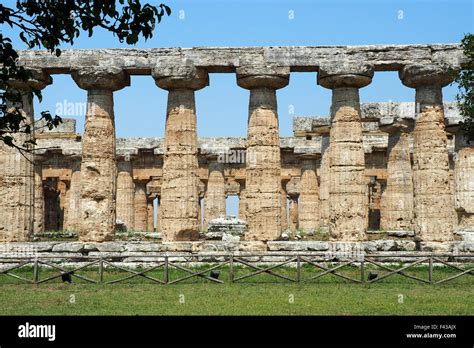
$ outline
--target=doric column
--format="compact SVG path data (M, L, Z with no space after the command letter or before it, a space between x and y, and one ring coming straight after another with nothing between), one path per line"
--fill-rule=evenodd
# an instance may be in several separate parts
M35 170L33 162L33 154L28 152L23 154L18 150L0 141L0 241L28 241L32 236L35 226L35 174ZM22 126L31 125L34 121L33 96L32 89L41 90L52 82L51 77L40 70L31 70L32 77L28 82L16 81L8 81L9 86L21 94L21 105L16 105L24 118L21 124ZM12 135L16 145L23 146L24 142L34 138L31 134L18 133ZM14 105L14 101L7 101L7 108L11 110ZM33 145L27 145L32 149Z
M60 209L62 217L60 221L61 225L60 230L66 231L70 230L69 220L69 216L70 186L70 180L60 180L58 184L59 193Z
M147 220L148 210L147 204L146 181L135 181L134 208L134 223L133 230L136 231L143 232L147 230Z
M154 206L153 202L154 198L152 197L148 197L147 202L147 226L146 231L149 232L153 232L154 230Z
M289 214L288 223L291 234L293 236L295 235L299 227L298 218L298 194L289 194Z
M460 130L459 127L456 127L455 138L455 162L454 175L455 197L455 208L457 215L457 229L461 231L470 231L474 232L474 146L473 142L468 143L465 137Z
M74 231L78 231L78 225L80 222L80 192L81 194L80 185L81 174L80 169L80 164L73 166L72 171L70 184L69 203L69 220L68 225L70 230Z
M42 171L42 167L41 162L39 156L35 156L34 173L34 233L44 232L44 195L43 190Z
M196 116L195 99L195 91L208 85L208 75L206 71L187 65L169 65L157 66L153 71L153 76L158 87L169 90L166 122L163 173L163 181L161 191L161 216L162 240L166 242L172 241L195 240L199 238L198 206L199 202L198 188L199 182L198 172Z
M122 161L118 163L117 188L117 203L116 218L123 223L127 231L133 230L134 226L134 218L135 212L134 205L135 185L133 181L132 166L130 161Z
M306 233L311 232L316 232L319 228L319 219L320 211L318 178L317 180L316 157L305 157L301 159L301 177L299 185L299 190L300 194L299 199L299 229Z
M245 221L246 221L246 210L245 191L245 182L240 182L239 200L238 215L239 219Z
M237 82L239 86L250 90L246 162L246 218L248 230L245 236L245 240L259 240L263 241L276 240L281 235L281 167L279 129L277 110L276 89L282 88L289 83L289 67L283 67L266 66L237 67Z
M226 215L226 200L225 187L224 168L224 164L218 161L217 157L213 157L209 159L209 174L204 204L205 211L204 216L204 230L207 231L209 221Z
M157 232L161 232L161 218L160 214L161 204L161 199L159 195L158 197L156 211L156 230Z
M329 197L329 184L330 180L329 161L330 156L329 153L329 136L325 136L327 137L323 137L323 145L320 164L320 193L319 191L320 199L320 226L328 229L329 225L330 216Z
M332 240L349 241L359 241L364 240L368 222L368 210L367 187L364 175L365 165L359 97L359 89L369 84L373 75L372 66L354 63L350 64L334 64L327 67L321 67L318 76L318 83L322 86L333 90L331 112L329 175L330 235Z
M411 65L404 68L400 73L400 77L404 85L416 89L416 108L417 112L414 133L414 141L413 160L415 233L420 241L449 241L453 239L453 224L455 215L452 191L450 182L449 163L447 144L447 139L444 122L444 109L442 101L442 87L451 82L450 74L440 67L433 65Z
M72 77L79 87L88 91L87 111L84 134L82 141L80 222L78 228L81 241L93 241L100 242L114 239L116 219L116 178L117 174L116 161L116 149L115 126L113 102L113 92L130 85L130 78L122 69L109 67L111 68L86 68L72 72Z
M281 194L281 230L285 232L288 228L288 223L287 202L286 182L282 181Z
M413 122L409 119L397 121L388 126L381 126L380 129L389 134L388 148L387 175L387 183L381 199L381 217L380 226L382 230L409 230L413 229L413 180L410 151L410 133L413 129Z

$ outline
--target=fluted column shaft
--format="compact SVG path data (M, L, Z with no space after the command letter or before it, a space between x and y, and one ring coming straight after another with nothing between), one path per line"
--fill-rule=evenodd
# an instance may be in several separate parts
M447 138L444 122L444 109L442 101L442 87L450 82L449 74L439 67L427 65L428 66L407 66L400 73L401 80L405 85L416 89L415 101L416 101L417 114L414 132L413 168L414 198L415 232L418 238L423 241L448 241L453 239L454 212L453 195L450 181L449 160L447 145Z
M330 148L328 145L323 151L320 164L320 218L320 223L321 227L328 227L329 225L330 214L329 199L329 185L330 181L329 160L330 156L329 152Z
M284 231L288 229L288 222L287 203L287 194L285 186L285 185L282 181L281 196L281 230Z
M133 230L136 231L143 232L147 230L148 208L147 203L146 182L142 181L137 181L139 182L135 182L134 205L134 225Z
M134 203L135 185L133 180L131 164L128 160L128 162L120 162L118 166L117 185L117 220L120 220L124 225L127 231L134 230L134 216L135 214Z
M289 194L289 216L288 221L289 229L291 233L291 235L295 235L299 227L299 223L298 202L298 195L293 194Z
M359 88L369 84L373 75L372 66L354 64L353 66L337 66L325 68L321 68L318 77L318 84L333 90L331 112L329 175L330 236L333 240L352 241L360 241L365 239L365 233L368 223L368 208L367 187L364 174L365 168L365 156L363 146L362 129L359 96Z
M299 197L299 229L306 233L309 232L316 232L319 228L319 218L320 212L319 195L319 191L315 159L303 159L301 163L301 177L299 185L300 196Z
M276 90L287 85L289 80L289 69L280 67L242 67L237 70L237 81L239 86L250 90L246 162L246 218L248 229L245 235L245 240L261 240L265 241L278 239L281 233L281 167L279 129L277 110Z
M386 230L409 230L413 228L413 182L412 169L410 155L410 138L409 133L399 129L395 129L389 136L387 171L387 181L386 188L382 195L381 202L381 229Z
M209 165L209 175L205 197L204 205L205 209L204 218L204 230L207 230L209 221L226 215L226 200L225 187L224 168L224 164L219 162L217 159L211 159Z
M18 150L0 141L0 241L29 241L39 220L35 221L35 203L35 176L38 177L33 164L34 158L33 154L29 152L23 154ZM21 105L14 105L15 101L7 101L7 111L14 111L13 106L17 106L19 112L24 118L20 126L31 125L34 121L33 97L32 88L41 90L51 83L51 77L40 70L30 70L32 77L27 82L19 81L8 81L9 89L16 90L21 96ZM24 142L32 139L32 134L17 133L11 135L16 145L23 148ZM27 145L31 150L33 145Z
M69 198L69 229L73 231L77 231L79 227L80 221L80 197L81 191L80 186L81 174L79 168L74 168L71 175L70 189Z
M34 232L36 233L40 232L44 232L44 198L42 176L42 166L35 162L34 175L34 188L35 192L34 197Z
M472 142L468 145L460 132L455 134L456 148L456 155L454 175L455 193L455 207L457 214L458 222L458 229L464 231L474 231L474 146Z
M168 65L164 66L157 66L153 71L153 76L158 87L168 90L168 99L165 134L165 148L163 168L163 180L161 190L161 218L162 240L166 242L198 239L200 226L198 214L199 196L199 181L198 172L195 91L208 85L208 76L206 72L193 66Z
M149 232L153 232L154 230L154 217L155 219L154 209L153 198L148 198L147 201L147 226L146 230Z
M120 69L110 68L106 69L86 68L72 72L72 76L80 88L87 90L88 96L85 127L82 144L81 179L81 195L79 233L81 241L93 241L100 242L114 239L116 219L116 179L117 175L116 160L116 146L113 92L130 84L130 78Z
M238 214L239 219L246 221L246 210L245 191L245 185L244 183L240 183L239 201Z

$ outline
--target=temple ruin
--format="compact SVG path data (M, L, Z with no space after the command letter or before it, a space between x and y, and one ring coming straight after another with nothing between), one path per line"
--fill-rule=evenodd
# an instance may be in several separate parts
M13 85L24 94L23 112L32 120L34 116L31 87L47 88L53 74L70 74L79 87L87 91L87 110L84 134L76 134L75 120L67 119L57 129L36 131L37 149L29 160L5 145L0 146L0 240L6 242L28 242L37 233L57 230L77 232L80 242L103 242L115 240L116 230L145 232L159 231L163 243L204 240L210 221L226 216L226 196L239 197L239 219L247 223L242 242L270 242L280 240L283 232L293 238L298 234L326 234L331 242L364 242L372 230L407 236L412 241L427 243L451 243L458 234L474 232L474 145L466 142L458 127L461 118L454 102L443 102L442 89L452 81L450 70L463 64L464 57L459 45L424 45L154 49L65 50L59 58L42 51L22 51L19 60L35 74L31 83ZM249 91L248 129L247 137L197 138L195 91L209 85L208 73L234 73L239 86ZM130 86L130 75L151 75L158 87L168 91L165 138L115 138L113 92ZM276 91L288 85L292 72L314 72L315 87L332 89L332 106L326 117L298 116L293 119L293 137L279 137ZM416 90L415 100L398 103L359 103L359 89L369 85L378 71L399 71L400 83Z

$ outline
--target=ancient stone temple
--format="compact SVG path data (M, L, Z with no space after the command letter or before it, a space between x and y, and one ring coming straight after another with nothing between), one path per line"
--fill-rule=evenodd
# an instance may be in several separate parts
M50 131L39 130L34 134L38 148L29 162L4 145L0 149L0 240L5 241L28 241L36 233L55 230L74 231L82 242L103 242L113 240L117 231L159 231L163 242L196 241L205 238L211 220L225 221L227 196L239 197L239 227L245 221L244 242L267 242L279 240L283 234L292 237L322 233L335 242L363 242L373 230L410 236L415 242L452 242L457 232L474 231L474 152L459 130L460 117L455 103L443 102L442 88L451 82L448 70L463 63L464 57L458 45L293 47L101 50L66 50L59 58L42 51L22 51L20 62L39 76L32 84L45 89L53 74L71 74L78 86L88 92L84 134L76 134L74 119L65 119L61 126ZM246 138L198 138L195 92L209 85L208 73L234 73L238 86L248 90L249 100L247 120L248 130ZM168 91L168 103L159 119L166 124L164 138L115 138L114 91L130 86L130 75L150 75L158 87ZM276 91L288 85L292 72L315 73L315 88L326 88L332 91L332 105L326 116L293 117L293 137L280 137ZM401 84L414 89L415 100L398 103L360 103L359 90L369 85L378 71L398 71ZM34 117L29 86L18 86L25 96L24 111L30 123Z

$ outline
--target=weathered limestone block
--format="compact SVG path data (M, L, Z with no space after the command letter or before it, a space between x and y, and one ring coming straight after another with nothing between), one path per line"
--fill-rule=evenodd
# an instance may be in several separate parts
M282 88L289 83L289 67L279 67L267 65L263 67L259 66L241 67L237 69L237 82L239 86L250 90L246 164L246 219L248 230L245 236L245 240L260 240L264 241L277 239L281 233L281 167L279 129L277 112L276 89Z
M146 182L144 181L135 181L134 205L134 221L133 230L143 232L147 230L148 209L147 205Z
M465 231L474 231L474 146L472 143L468 144L459 132L455 135L456 139L456 146L457 150L456 155L454 176L455 192L455 207L458 219L458 229Z
M35 227L35 193L35 170L33 162L33 155L29 153L22 154L16 149L0 142L0 241L26 241L30 239ZM52 78L41 70L30 70L32 75L30 80L26 82L18 81L8 81L9 87L21 94L21 105L13 105L12 101L7 101L7 107L10 111L16 106L23 117L22 126L31 125L34 120L33 97L32 88L40 90L51 84ZM12 136L16 145L23 146L24 142L32 139L30 134L18 133ZM32 144L26 146L33 148Z
M163 181L161 191L161 221L162 237L164 242L175 241L198 240L200 225L198 219L199 194L198 190L199 180L198 173L196 115L195 100L194 92L208 85L208 73L193 66L181 65L165 65L154 68L153 76L158 87L169 90L165 136L165 149L163 169Z
M320 212L318 179L317 178L315 158L306 158L301 160L301 177L299 185L300 196L299 197L299 229L306 233L313 232L313 233L319 229L319 216Z
M411 65L404 68L399 74L403 84L409 87L416 88L416 95L417 115L414 132L413 169L415 228L415 233L420 240L426 242L436 242L449 241L453 239L453 226L455 217L453 193L450 182L449 161L444 119L444 110L442 100L442 87L450 83L451 79L450 75L443 67L431 65Z
M135 211L134 205L135 185L133 181L131 163L130 161L123 161L118 164L117 186L116 215L117 221L121 221L127 231L133 230L134 226L134 219Z
M342 62L338 64L333 64L321 67L318 76L318 84L333 90L331 113L329 172L330 235L332 240L349 241L359 241L364 240L368 221L368 210L367 187L364 176L365 164L359 96L359 89L369 84L373 75L372 66L364 64Z
M226 216L226 198L225 187L224 168L224 164L219 162L216 158L211 158L209 164L209 175L205 197L204 206L205 210L204 217L204 230L208 230L208 225L211 220Z
M410 137L409 133L412 129L412 122L408 122L397 125L392 125L390 128L382 129L390 134L389 138L387 172L387 183L386 188L382 195L381 202L381 229L386 230L410 230L413 226L413 179L410 155Z
M73 71L71 75L79 87L88 91L88 98L85 128L82 143L81 182L81 210L80 221L78 230L81 241L95 241L100 242L114 239L116 219L116 175L117 177L115 126L113 102L113 92L130 85L130 77L121 69L112 67L101 69L91 67Z

